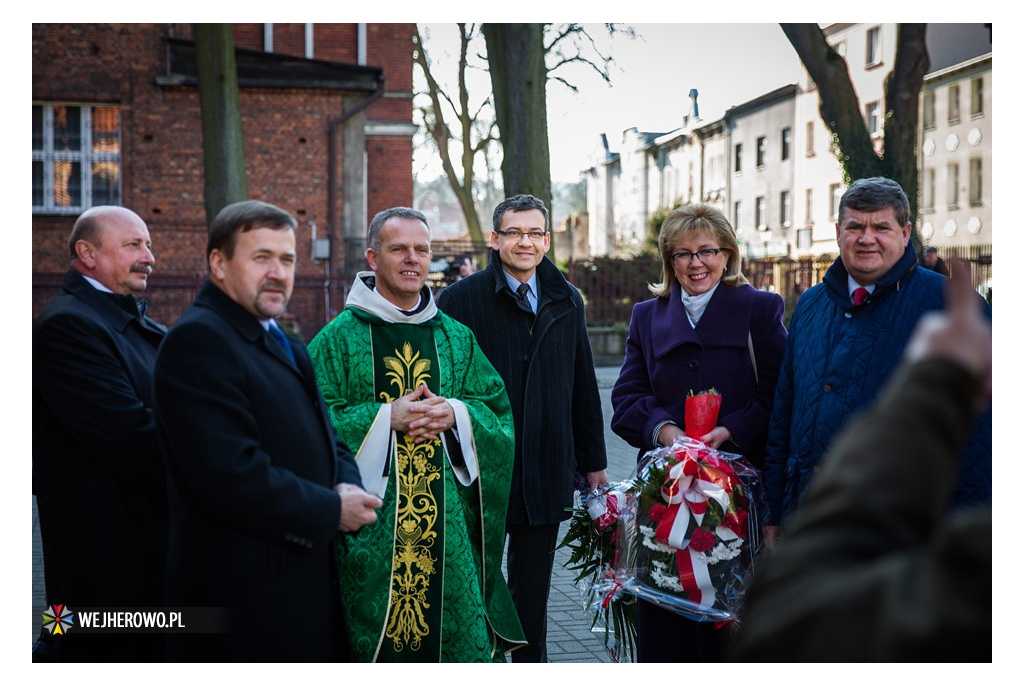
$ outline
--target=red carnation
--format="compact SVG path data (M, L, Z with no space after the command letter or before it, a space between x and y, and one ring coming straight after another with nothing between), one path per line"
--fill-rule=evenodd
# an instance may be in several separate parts
M655 504L651 506L649 511L649 515L654 522L660 522L664 516L667 510L666 507L660 504Z
M723 525L734 532L740 539L745 539L747 531L747 511L743 509L735 512L730 512L723 521Z
M705 530L699 528L694 530L691 536L689 546L692 550L699 553L709 551L714 547L715 543L714 535Z

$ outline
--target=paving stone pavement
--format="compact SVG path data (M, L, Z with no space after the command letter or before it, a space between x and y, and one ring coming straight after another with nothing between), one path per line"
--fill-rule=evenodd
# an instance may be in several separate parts
M563 565L569 558L569 550L557 549L548 609L548 657L550 662L605 663L613 661L604 647L603 634L591 632L592 615L584 610L579 592L573 582L574 573L565 569ZM630 476L636 463L636 450L610 431L611 409L610 395L612 386L618 375L620 364L609 366L600 366L596 369L603 407L608 465L607 474L610 482L620 481ZM568 521L561 526L560 540L567 530Z
M612 662L611 658L604 647L602 635L590 631L592 616L584 611L579 593L573 582L574 574L563 567L569 556L568 549L558 549L556 555L548 611L548 650L550 662L579 663ZM609 427L611 415L610 392L618 373L621 360L598 361L597 375L603 406L606 442L609 460L608 477L613 482L627 478L635 465L636 451L611 432ZM46 609L43 575L43 564L37 510L33 496L32 509L33 540L32 545L32 642L39 634L42 612ZM562 525L560 539L567 529L567 522Z

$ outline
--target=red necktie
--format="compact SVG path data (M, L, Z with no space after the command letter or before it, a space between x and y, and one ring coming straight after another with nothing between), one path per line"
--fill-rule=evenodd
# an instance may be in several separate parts
M863 287L859 287L854 290L852 294L853 302L855 306L861 305L868 297L869 293L867 289Z

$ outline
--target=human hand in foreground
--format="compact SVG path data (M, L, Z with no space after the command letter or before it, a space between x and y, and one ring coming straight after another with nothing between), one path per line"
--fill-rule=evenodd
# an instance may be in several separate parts
M980 308L979 297L972 288L969 265L958 260L951 263L951 277L946 283L945 310L941 312L931 312L921 318L906 347L906 357L909 362L931 357L937 357L949 359L963 366L980 381L979 394L975 401L978 407L984 406L991 396L992 380L992 340L991 325L983 316Z
M700 438L700 440L712 448L717 449L724 443L732 438L732 435L728 428L721 426L717 426L711 431Z
M376 522L377 518L376 509L383 505L380 498L365 492L361 487L348 483L338 483L334 489L339 493L341 500L341 514L338 529L343 532L356 532L364 525Z
M594 492L602 485L607 486L609 483L605 470L586 473L587 484L590 492Z
M671 446L676 439L684 437L684 431L677 425L669 423L662 426L657 437L657 446Z

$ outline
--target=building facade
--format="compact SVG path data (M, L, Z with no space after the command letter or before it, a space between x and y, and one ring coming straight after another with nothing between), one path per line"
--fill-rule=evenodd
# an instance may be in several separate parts
M629 235L621 228L640 225L656 210L699 199L719 207L734 225L747 260L807 260L826 265L837 253L835 228L839 201L845 189L843 171L829 132L820 116L817 86L801 65L794 74L795 83L733 107L720 118L710 122L684 120L682 127L666 134L645 134L633 129L623 136L623 155L606 150L586 172L590 219L616 217L606 224L610 235ZM948 250L970 248L975 259L991 259L992 228L991 185L991 32L985 24L932 24L926 34L931 65L920 94L920 216L913 217L924 243ZM884 115L884 80L894 66L897 24L830 24L823 29L829 43L845 58L870 136L881 150ZM635 253L641 243L620 240L592 241L593 255L624 256ZM636 203L635 178L662 189L654 205ZM771 287L774 273L755 271L765 281L754 285ZM659 177L652 179L639 171L642 163Z
M33 315L37 314L57 290L68 265L67 240L75 218L90 205L120 204L138 213L149 226L157 261L147 294L154 318L171 325L189 303L206 274L207 219L204 203L204 161L196 47L193 24L33 24ZM384 207L412 204L412 24L233 24L249 196L279 205L297 217L299 262L288 322L307 340L341 309L352 273L362 266L367 218Z

